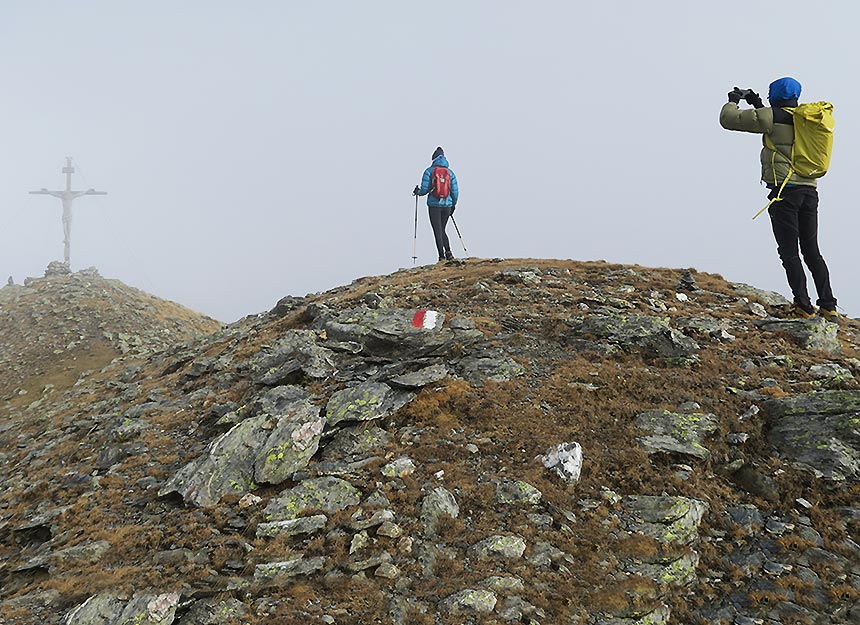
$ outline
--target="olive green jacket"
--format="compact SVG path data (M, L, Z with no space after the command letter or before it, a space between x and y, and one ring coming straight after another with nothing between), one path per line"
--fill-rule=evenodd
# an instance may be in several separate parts
M727 102L721 109L719 118L721 126L726 129L767 135L776 150L771 150L763 139L763 147L760 154L761 166L761 179L769 186L781 187L790 170L790 160L794 136L794 127L790 124L774 123L773 109L769 107L756 109L741 109L737 103ZM787 184L817 186L817 180L793 174Z

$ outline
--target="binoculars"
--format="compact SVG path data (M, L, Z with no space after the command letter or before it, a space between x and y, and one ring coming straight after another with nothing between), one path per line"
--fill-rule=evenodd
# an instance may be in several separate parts
M739 95L741 99L745 99L749 94L753 93L753 89L741 89L737 87L734 87L733 92L738 94Z

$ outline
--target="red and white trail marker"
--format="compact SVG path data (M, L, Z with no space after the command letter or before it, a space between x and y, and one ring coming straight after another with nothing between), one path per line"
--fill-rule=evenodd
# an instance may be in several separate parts
M412 322L413 327L419 328L430 329L435 328L440 317L440 315L437 311L420 309L415 312Z

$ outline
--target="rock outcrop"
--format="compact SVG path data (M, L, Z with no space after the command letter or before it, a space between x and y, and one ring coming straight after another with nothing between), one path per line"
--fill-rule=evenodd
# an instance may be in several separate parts
M469 261L464 264L407 270L306 297L285 297L269 312L209 330L197 317L175 318L174 341L140 338L140 349L116 352L96 370L29 402L7 396L0 428L0 622L57 625L294 623L393 624L508 623L602 625L697 623L851 623L860 618L860 440L858 436L860 329L854 321L786 320L780 297L700 272L565 261ZM97 276L52 275L26 287L6 286L1 297L56 297L58 343L73 326L82 338L66 349L74 357L102 329L61 308L64 300ZM31 330L11 332L6 353L22 354Z

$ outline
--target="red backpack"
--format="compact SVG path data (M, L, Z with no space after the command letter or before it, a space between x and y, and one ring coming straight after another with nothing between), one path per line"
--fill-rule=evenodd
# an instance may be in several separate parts
M431 174L430 193L435 197L442 199L447 198L450 194L450 190L451 186L450 181L450 173L448 168L439 166L434 168Z

